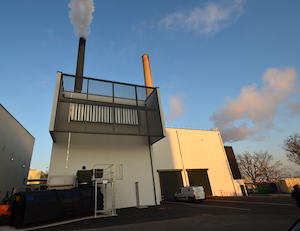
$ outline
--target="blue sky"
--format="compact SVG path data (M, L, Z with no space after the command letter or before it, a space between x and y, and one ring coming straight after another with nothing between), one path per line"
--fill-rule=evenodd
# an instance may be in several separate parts
M142 54L149 54L154 84L160 88L166 122L166 126L209 129L217 126L221 132L226 145L233 146L236 155L248 151L267 151L276 158L300 172L297 168L287 161L284 152L280 146L285 138L293 133L299 132L300 116L299 74L300 68L300 13L300 1L296 0L281 1L277 0L215 0L209 1L203 0L151 0L95 0L91 32L87 40L86 47L84 76L143 85ZM75 74L78 44L78 39L74 33L74 29L69 17L69 0L15 0L0 2L1 16L1 50L0 54L1 66L1 80L0 103L36 138L31 168L46 170L49 165L52 141L48 131L52 105L56 72Z

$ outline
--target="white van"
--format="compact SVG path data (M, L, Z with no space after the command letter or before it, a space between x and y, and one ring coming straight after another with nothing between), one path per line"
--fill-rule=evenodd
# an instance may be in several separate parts
M177 201L187 201L191 202L196 200L197 201L202 201L206 199L204 190L203 186L192 186L188 187L182 187L178 189L174 196L174 199Z

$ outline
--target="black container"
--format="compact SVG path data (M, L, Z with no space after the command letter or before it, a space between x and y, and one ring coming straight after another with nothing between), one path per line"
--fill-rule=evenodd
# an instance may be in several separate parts
M81 170L77 171L77 179L78 187L91 186L92 184L92 182L93 170Z
M94 187L85 187L81 188L76 188L65 190L32 191L22 192L19 193L17 199L12 202L12 217L10 225L19 228L37 223L52 221L59 219L63 219L72 217L76 217L93 213L95 205L95 198ZM103 195L97 187L98 201L97 209L103 209Z

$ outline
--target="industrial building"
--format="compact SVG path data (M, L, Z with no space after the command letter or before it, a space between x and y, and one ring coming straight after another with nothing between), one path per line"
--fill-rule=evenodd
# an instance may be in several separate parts
M35 138L3 107L0 103L0 146L1 150L0 159L0 201L6 196L10 197L13 188L16 186L26 185L26 182L31 161Z
M105 204L109 207L117 208L130 207L138 205L158 205L161 199L156 197L159 187L155 186L153 160L152 144L165 137L165 130L160 102L159 89L151 86L142 86L83 77L82 73L78 73L78 68L83 69L80 63L82 59L78 58L77 72L76 76L58 72L51 119L50 126L50 132L53 140L53 144L48 179L49 188L70 188L77 184L76 180L77 172L87 170L102 171L103 175L98 179L94 179L94 183L102 187ZM145 72L150 73L149 59L147 55L143 57ZM80 58L82 49L78 49ZM78 47L82 46L81 40Z
M168 200L173 199L174 193L179 187L186 186L202 185L205 190L206 196L241 196L246 195L246 192L243 181L236 162L232 147L224 147L220 133L216 128L209 130L179 129L177 128L166 128L166 137L153 145L155 167L157 180L160 184L162 198Z
M229 161L219 131L211 131L176 129L166 129L164 123L159 88L153 86L149 58L147 54L142 56L144 72L145 86L102 80L83 76L83 63L85 40L80 37L76 75L58 72L57 77L50 126L50 132L53 142L48 179L47 183L50 189L63 189L75 187L84 184L82 178L88 179L101 189L104 199L104 210L137 206L159 205L163 199L171 199L178 187L199 184L204 186L207 196L243 195L243 182L233 175Z

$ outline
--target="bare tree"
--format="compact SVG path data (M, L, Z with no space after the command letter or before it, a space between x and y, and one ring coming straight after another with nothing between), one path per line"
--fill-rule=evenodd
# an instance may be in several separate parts
M273 161L274 159L272 155L268 154L267 150L266 152L253 153L257 156L257 158L260 163L261 179L263 181L270 182L271 180L276 181L278 181L284 173L285 169L282 164L281 161Z
M273 161L274 159L272 155L268 154L267 150L266 152L259 151L261 152L256 152L252 155L248 152L246 152L242 155L237 155L237 160L242 176L250 178L253 184L256 184L260 182L264 182L266 181L268 182L272 180L276 181L281 178L281 177L284 173L285 169L280 161Z
M283 141L283 146L281 147L285 150L287 157L287 159L292 162L300 165L300 134L298 133L294 133L288 137Z
M240 170L243 177L249 177L253 184L257 184L261 175L260 171L259 170L259 166L258 166L256 158L248 152L246 152L242 155L237 155L237 162Z

